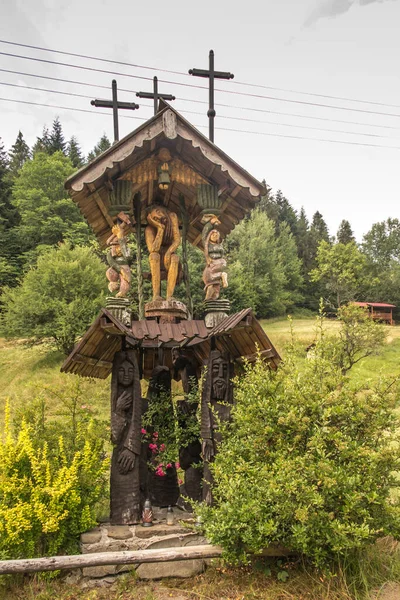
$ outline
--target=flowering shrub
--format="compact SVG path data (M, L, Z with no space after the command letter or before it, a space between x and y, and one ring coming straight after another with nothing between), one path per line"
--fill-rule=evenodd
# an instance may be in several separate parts
M50 453L48 443L35 434L34 429L23 420L14 435L11 429L9 405L6 404L5 423L3 440L0 436L0 555L4 558L17 558L56 554L60 551L66 552L77 551L79 534L95 524L95 504L104 494L105 482L104 471L105 467L103 454L99 453L99 446L90 442L90 423L87 429L89 434L86 442L70 458L65 448L63 437L59 438L57 445Z
M327 565L330 560L362 547L387 534L400 536L400 504L393 491L400 486L396 472L400 471L399 434L399 421L393 410L397 397L396 382L379 381L375 387L355 386L332 358L332 340L326 340L321 328L311 360L301 360L290 350L278 372L271 371L260 359L256 364L245 366L244 373L236 382L232 425L225 428L223 441L213 466L215 507L198 507L204 521L207 538L213 543L221 544L230 558L244 557L247 552L258 552L273 543L279 543L310 558L318 566Z

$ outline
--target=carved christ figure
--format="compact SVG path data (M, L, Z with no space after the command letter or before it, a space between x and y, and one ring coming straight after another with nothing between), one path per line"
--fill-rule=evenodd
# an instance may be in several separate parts
M141 513L140 508L140 472L141 436L141 394L139 370L135 350L117 352L114 358L113 365L111 388L111 440L113 444L110 485L110 519L112 524L130 524L139 522Z
M202 236L206 261L206 266L203 272L203 281L205 285L206 296L205 300L215 300L219 298L221 286L228 287L226 268L226 261L224 257L224 250L221 239L220 233L216 227L220 224L219 218L212 214L208 214L203 217L204 226Z
M148 224L145 230L145 237L147 246L150 254L149 258L152 278L153 296L153 301L161 299L161 275L162 271L166 272L167 286L166 300L172 299L177 280L179 267L179 257L175 252L179 245L181 240L177 215L161 205L154 205L149 208L147 219Z
M106 273L107 278L109 281L108 288L110 292L114 292L118 290L117 297L126 297L131 285L131 271L130 267L131 259L131 253L127 243L128 241L127 236L131 228L131 223L129 217L122 212L117 215L117 223L112 229L112 234L107 240L107 244L110 248L107 252L107 261L110 266Z

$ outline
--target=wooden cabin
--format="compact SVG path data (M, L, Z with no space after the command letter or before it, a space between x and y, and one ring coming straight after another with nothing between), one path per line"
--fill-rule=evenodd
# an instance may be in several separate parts
M396 308L396 305L385 303L363 302L354 302L355 305L362 307L367 308L372 319L378 321L387 323L393 326L395 323L393 319L393 309Z

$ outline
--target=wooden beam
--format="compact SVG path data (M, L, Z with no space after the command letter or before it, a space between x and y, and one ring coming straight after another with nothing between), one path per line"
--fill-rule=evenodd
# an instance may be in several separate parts
M75 353L74 361L78 363L87 364L92 366L96 366L102 368L111 369L112 367L112 362L97 359L93 357L86 356L79 353L77 353L76 355Z
M107 565L134 564L161 562L168 562L172 561L214 558L221 556L223 550L219 547L206 544L204 545L160 549L156 549L133 551L126 551L91 553L80 555L60 556L41 558L23 559L0 561L0 575L18 573L23 573L62 570Z
M276 357L276 353L271 349L267 349L260 352L257 352L253 354L239 357L234 359L238 362L242 363L246 361L251 362L255 361L259 355L262 359L266 359Z
M105 205L101 197L98 192L93 192L93 195L97 205L111 229L115 224L113 220L109 214Z

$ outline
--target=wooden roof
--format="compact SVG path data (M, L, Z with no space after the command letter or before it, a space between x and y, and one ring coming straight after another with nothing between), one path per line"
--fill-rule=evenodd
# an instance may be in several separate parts
M133 192L140 192L142 200L142 223L146 222L146 206L153 202L156 186L153 178L141 176L141 169L146 161L148 166L154 160L160 148L168 148L173 160L183 172L190 170L191 176L183 177L171 182L165 196L165 202L170 209L180 214L179 196L183 194L190 217L188 240L195 245L199 245L201 241L200 207L197 203L196 187L199 182L205 182L217 186L222 200L221 231L226 236L234 227L256 204L265 192L264 186L209 140L168 104L162 101L160 112L85 166L67 180L65 186L104 248L114 221L109 213L110 206L109 197L113 182L118 179L130 179L133 183Z
M62 365L61 371L89 377L105 379L111 373L114 354L122 348L122 338L131 346L140 348L144 356L143 366L145 377L149 377L159 358L159 350L164 350L164 361L167 366L172 367L171 349L178 346L191 348L200 365L207 361L211 345L211 338L214 337L217 348L230 353L233 359L240 363L244 360L254 361L259 353L275 370L281 360L279 355L250 309L246 309L228 317L213 329L207 329L203 320L182 321L178 324L159 324L155 321L145 320L133 322L131 328L126 327L107 310L103 308L97 318Z

